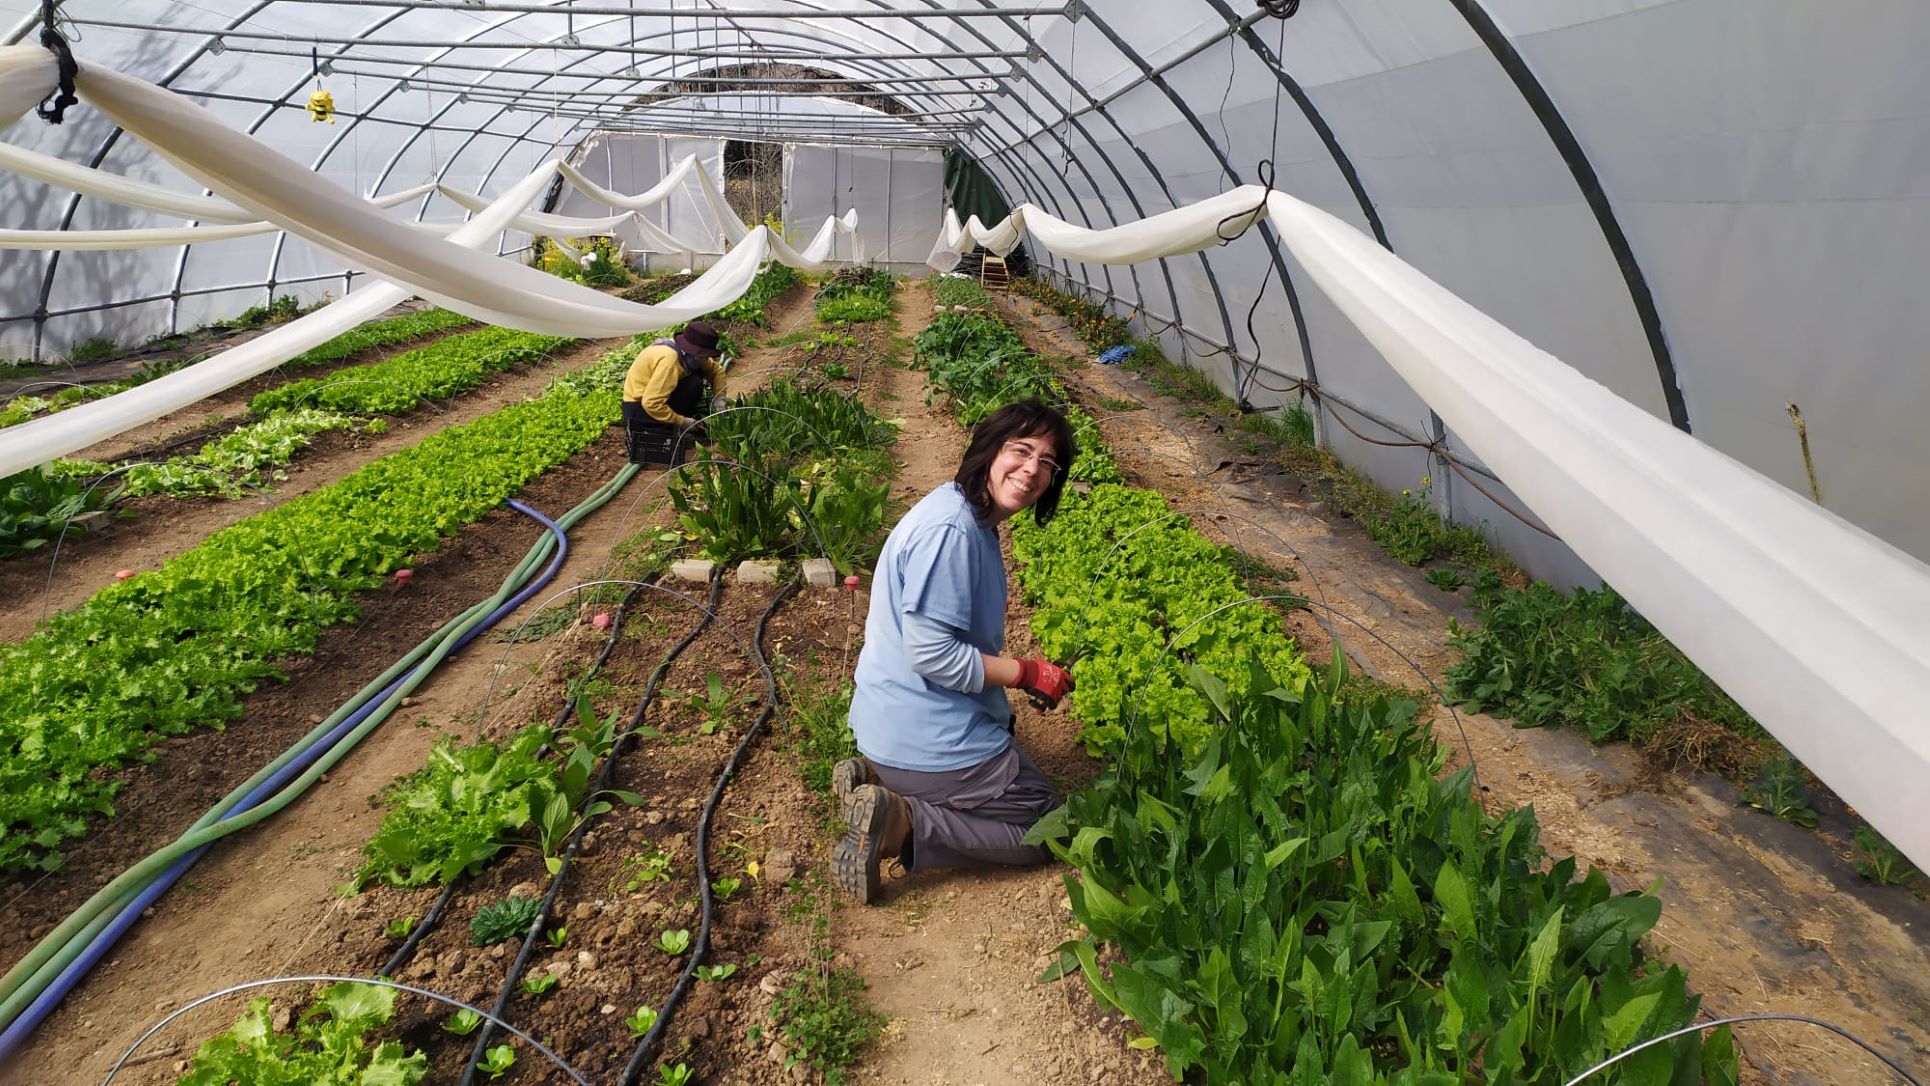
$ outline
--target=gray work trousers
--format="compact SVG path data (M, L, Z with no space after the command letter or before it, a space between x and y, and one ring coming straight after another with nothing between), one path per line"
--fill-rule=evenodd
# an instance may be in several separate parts
M1040 864L1052 858L1047 848L1020 843L1023 834L1041 817L1061 802L1050 780L1014 743L1003 753L963 769L937 772L911 771L870 763L883 786L904 798L910 806L913 832L901 857L908 871L922 871L954 867Z

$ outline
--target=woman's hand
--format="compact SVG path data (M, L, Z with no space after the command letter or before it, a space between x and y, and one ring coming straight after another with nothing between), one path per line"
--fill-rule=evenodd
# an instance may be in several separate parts
M1018 668L1016 679L1011 685L1026 692L1040 708L1047 709L1055 708L1064 697L1074 689L1075 683L1068 671L1044 659L1021 659L1016 661Z

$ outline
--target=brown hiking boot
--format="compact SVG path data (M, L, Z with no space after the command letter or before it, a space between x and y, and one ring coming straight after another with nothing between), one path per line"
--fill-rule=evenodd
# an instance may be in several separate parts
M834 764L831 779L832 788L837 801L840 815L849 821L848 811L855 793L862 785L879 783L868 762L862 756L840 760Z
M880 861L901 851L911 832L910 808L901 797L878 785L862 784L853 790L844 808L847 831L831 855L833 880L862 904L871 905L878 899L881 885Z

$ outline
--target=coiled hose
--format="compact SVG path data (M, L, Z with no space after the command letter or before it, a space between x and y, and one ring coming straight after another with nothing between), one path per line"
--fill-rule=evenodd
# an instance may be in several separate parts
M395 663L288 750L230 793L174 842L157 851L103 887L37 945L0 980L0 1061L10 1056L97 963L151 903L167 890L215 841L253 825L280 811L310 788L375 728L451 654L470 642L535 593L553 577L567 553L566 530L614 497L641 469L628 464L588 498L554 523L518 501L510 505L543 523L547 530L494 595L459 614ZM548 568L533 580L531 572L555 551Z

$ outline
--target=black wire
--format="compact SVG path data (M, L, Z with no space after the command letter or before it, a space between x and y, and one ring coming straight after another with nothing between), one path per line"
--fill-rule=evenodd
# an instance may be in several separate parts
M699 931L684 971L656 1015L656 1022L641 1040L615 1086L632 1086L657 1049L674 1015L693 982L696 971L707 954L715 903L709 875L708 847L713 819L726 788L751 747L774 715L780 699L779 687L762 645L772 614L799 589L795 581L784 586L760 615L752 640L753 654L766 682L767 692L764 707L745 734L719 774L701 814L697 831L696 856L701 905Z
M1300 0L1257 0L1257 5L1270 15L1284 20L1293 17L1299 9Z
M721 578L713 577L709 602L697 626L668 651L650 677L628 727L617 736L584 800L585 807L607 788L626 742L634 737L661 681L677 658L709 628L720 600L723 586ZM499 1018L503 1017L545 925L571 863L580 850L583 839L591 826L591 819L582 819L572 833L543 899L541 909L526 933L523 944L504 981L491 1013ZM485 1020L464 1071L462 1086L473 1086L480 1061L486 1056L494 1024Z
M423 940L437 928L444 912L462 882L460 877L448 882L427 913L378 972L380 976L391 977L411 959ZM586 683L596 675L612 654L621 637L626 610L643 590L643 586L631 586L613 613L610 632L600 653L581 682ZM566 692L552 727L560 728L567 724L575 709L575 699Z
M75 80L78 73L78 66L65 39L56 28L58 0L42 0L40 44L54 53L57 61L58 75L57 90L36 106L36 114L48 124L58 125L63 122L66 109L78 102L75 92Z

